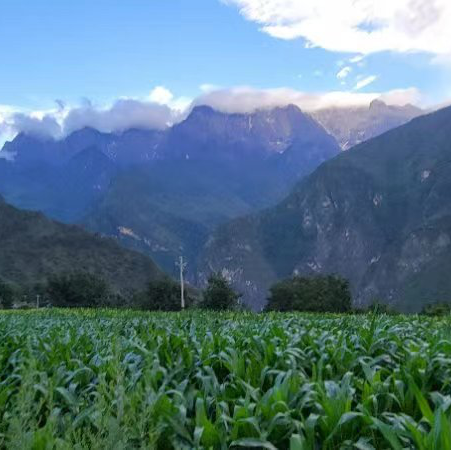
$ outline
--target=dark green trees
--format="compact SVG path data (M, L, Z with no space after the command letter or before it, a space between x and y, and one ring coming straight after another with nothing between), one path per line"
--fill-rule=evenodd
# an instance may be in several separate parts
M163 279L150 282L146 290L136 295L133 300L133 305L141 309L153 311L177 311L181 310L181 302L180 285L168 277ZM190 303L188 295L186 295L187 305Z
M59 307L95 307L107 305L112 306L111 301L112 295L106 282L101 278L93 274L81 272L57 275L49 278L46 288L46 293L51 305Z
M451 313L451 303L442 302L439 302L435 303L429 304L424 307L422 311L422 314L430 316L443 316L450 315Z
M157 311L181 311L180 285L168 277L161 280L150 282L146 290L135 295L132 301L133 306L146 310ZM203 292L202 301L197 298L199 293L191 288L186 289L185 296L186 308L193 306L199 306L206 309L217 310L228 310L235 309L238 305L238 301L240 296L233 291L225 279L219 274L214 274L209 278L207 287Z
M231 310L237 308L239 305L239 300L241 296L232 289L226 279L220 273L216 273L211 275L208 280L208 284L203 294L203 299L201 306L206 309L217 310Z
M270 295L266 309L278 311L296 311L319 312L336 312L338 313L350 311L352 306L352 300L348 281L340 277L330 275L326 276L305 277L297 276L274 284L270 290Z
M0 308L5 309L9 309L13 306L14 296L14 290L11 286L11 285L1 280L0 281Z

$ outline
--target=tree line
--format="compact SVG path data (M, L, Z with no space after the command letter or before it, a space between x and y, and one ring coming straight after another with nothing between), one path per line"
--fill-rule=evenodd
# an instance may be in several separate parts
M21 289L0 279L0 308L7 309L14 307L34 306L38 303L42 306L91 308L96 307L125 307L153 311L177 311L181 310L180 291L180 284L168 277L150 282L145 289L125 297L115 293L103 279L91 273L75 272L51 276L45 283L36 285L30 289ZM358 310L353 308L349 282L344 278L334 275L324 276L295 276L275 283L270 289L265 311L300 311L316 313L347 313L372 312L388 314L396 313L386 304L376 301L364 309ZM247 309L241 300L241 295L237 293L220 273L215 273L210 276L204 289L200 290L189 287L185 290L186 308L198 308L214 310L234 310ZM451 313L451 305L447 302L427 304L421 313L428 315L447 315Z
M179 283L168 277L149 282L144 290L125 297L115 293L101 277L91 273L74 272L50 276L46 282L24 290L0 280L0 307L6 309L19 306L35 305L37 299L41 306L68 307L129 307L152 311L179 311L181 308ZM341 277L332 276L302 277L298 276L278 282L271 287L266 309L268 311L349 312L352 308L352 300L348 282ZM231 310L244 309L240 294L234 290L225 278L219 273L213 273L202 291L189 287L185 291L187 308L201 308L215 310Z

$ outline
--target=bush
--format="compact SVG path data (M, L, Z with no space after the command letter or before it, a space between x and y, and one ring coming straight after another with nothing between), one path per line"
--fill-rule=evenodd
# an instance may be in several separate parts
M0 281L0 308L6 309L10 309L13 305L15 294L13 287L9 284L1 280Z
M107 284L103 279L90 273L79 272L77 273L68 273L53 276L48 280L46 288L46 293L51 304L58 307L93 307L104 306L110 304L113 297Z
M165 278L163 279L150 282L146 290L134 296L133 303L138 308L151 311L181 311L181 296L180 285L169 278ZM191 303L190 298L185 290L185 295L186 307Z
M304 277L297 276L284 280L273 285L270 289L270 295L266 309L269 311L295 311L318 312L329 312L342 313L351 311L352 305L352 300L348 281L340 277L331 275L327 276Z
M201 303L201 307L207 309L219 311L222 310L233 310L240 306L239 301L241 295L237 294L230 286L226 279L220 273L216 273L211 275L208 280L208 284L203 294L203 299Z
M443 302L438 302L436 303L430 304L425 306L422 311L423 316L424 315L431 316L442 316L449 315L451 312L451 304Z

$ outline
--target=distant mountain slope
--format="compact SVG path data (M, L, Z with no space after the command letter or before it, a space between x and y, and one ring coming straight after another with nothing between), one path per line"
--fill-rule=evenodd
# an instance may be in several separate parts
M82 220L90 229L118 237L126 245L150 254L168 271L174 270L174 262L181 252L190 260L190 272L194 274L198 252L206 237L215 226L237 217L277 203L286 195L297 179L309 173L319 165L339 152L338 144L323 128L297 108L291 106L248 115L243 114L227 115L206 107L196 107L187 120L169 130L159 148L158 159L151 164L132 168L115 177L107 191Z
M87 213L82 221L89 229L118 238L125 246L139 250L150 255L169 272L176 270L174 262L180 254L184 254L190 262L189 273L194 270L198 252L210 232L217 225L277 202L286 193L286 185L265 165L254 163L254 170L247 171L245 166L241 169L224 164L208 164L197 161L182 161L175 166L169 162L161 162L154 166L131 170L116 177L105 194Z
M420 109L411 105L402 106L388 105L379 100L374 100L369 107L330 108L317 111L311 114L315 119L324 126L329 133L334 136L342 148L346 150L354 146L404 124L425 113Z
M112 179L121 169L97 147L87 147L74 155L63 164L55 165L45 161L23 162L11 162L0 159L0 192L8 202L20 208L41 211L52 218L69 223L76 223L80 221L89 207L100 198L109 186Z
M451 107L432 114L415 119L408 124L362 144L324 164L297 185L293 192L278 206L233 222L220 228L209 240L204 251L203 262L198 274L202 278L212 270L222 270L246 296L247 300L257 308L263 305L267 287L274 281L293 274L338 273L350 280L358 304L365 304L376 298L394 304L404 311L418 311L426 302L451 300L451 176Z
M135 252L124 249L111 239L102 238L89 233L78 227L65 225L50 220L40 213L19 210L9 205L0 197L0 278L23 285L30 285L44 280L48 275L76 270L93 272L102 276L119 292L124 293L144 288L147 282L162 277L164 273L147 257Z

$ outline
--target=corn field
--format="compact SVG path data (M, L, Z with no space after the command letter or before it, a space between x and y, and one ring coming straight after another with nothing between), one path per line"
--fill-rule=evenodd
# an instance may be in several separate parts
M0 312L0 449L225 449L232 448L289 449L451 449L451 318L435 319L423 317L353 316L189 312L185 314L173 314L102 310Z

